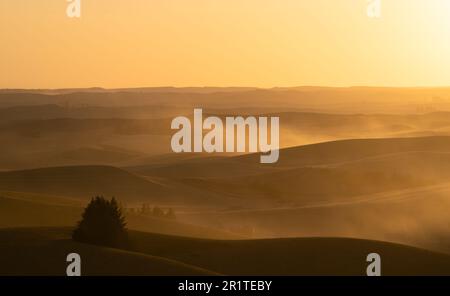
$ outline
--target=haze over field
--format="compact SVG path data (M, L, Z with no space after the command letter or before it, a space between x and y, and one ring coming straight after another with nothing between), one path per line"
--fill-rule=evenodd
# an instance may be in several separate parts
M170 88L117 90L73 90L69 93L55 90L50 93L44 90L32 92L6 91L0 93L0 139L4 142L16 144L4 147L5 152L1 155L2 169L21 169L48 166L91 164L108 164L122 166L148 156L170 153L171 121L176 116L184 115L192 118L194 106L202 106L206 115L264 115L279 116L282 120L280 136L281 147L289 147L339 139L449 135L450 89L344 88L314 88L304 87L288 89L195 89L174 89Z
M450 195L450 117L446 110L450 92L445 89L315 88L276 89L169 89L94 90L4 91L0 95L1 117L0 136L6 145L2 150L0 180L0 227L71 227L78 221L83 207L93 195L117 196L125 210L129 228L154 233L213 239L252 239L292 237L348 237L399 243L450 254L449 225ZM215 154L199 153L177 154L170 152L171 118L180 113L192 118L193 107L204 104L207 115L225 116L232 115L279 116L281 124L281 148L279 161L273 165L260 164L258 154ZM141 212L143 204L174 209L177 220L162 219ZM242 274L249 268L222 270L183 258L181 254L167 257L211 272ZM408 104L392 101L391 96L408 96ZM361 96L368 98L365 105L351 104ZM377 105L384 103L384 113L377 112ZM304 274L306 270L291 271Z

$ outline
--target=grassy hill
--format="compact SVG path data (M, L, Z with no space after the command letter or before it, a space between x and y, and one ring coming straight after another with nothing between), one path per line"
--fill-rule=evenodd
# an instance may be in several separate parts
M425 137L418 138L365 139L330 142L284 149L280 153L280 162L273 165L259 165L259 155L248 155L225 158L201 158L180 160L177 164L172 159L165 165L160 163L156 166L135 168L137 173L149 174L153 177L176 179L179 183L221 196L232 196L243 203L234 203L235 208L181 214L180 218L229 230L241 229L256 237L345 236L392 241L423 247L450 253L449 227L450 223L448 214L450 207L448 179L450 175L450 137Z
M333 141L281 149L279 161L273 164L260 164L260 153L249 154L232 157L215 157L179 158L178 155L171 157L158 157L159 161L155 164L155 158L150 159L151 164L132 165L129 169L136 173L150 176L173 177L181 178L190 177L206 178L232 176L236 173L240 176L246 176L267 173L287 169L316 166L334 166L346 163L390 156L398 156L404 153L408 154L415 153L450 153L450 137L444 136L431 136L429 137L403 138L388 138L356 139ZM222 165L227 169L222 171ZM226 174L229 170L232 174Z
M449 220L448 214L450 207L450 184L441 184L379 193L329 201L317 201L309 205L297 206L290 204L281 205L277 207L239 209L217 212L188 213L180 215L182 219L188 219L198 224L207 223L212 227L223 227L227 229L241 228L246 227L252 230L253 237L273 237L340 236L362 238L396 242L425 248L450 253Z
M49 204L14 198L8 198L3 193L0 197L0 227L28 227L32 226L36 227L45 226L73 226L80 219L82 211L81 207L53 204Z
M377 170L370 168L358 169L336 168L315 168L306 167L295 169L285 170L277 172L243 177L232 177L220 179L197 179L187 178L183 181L192 186L217 193L230 194L254 203L269 201L278 204L292 203L298 205L303 205L320 202L333 201L374 193L421 186L436 183L436 180L423 179L417 176L390 171Z
M67 254L75 252L81 255L82 275L212 275L212 272L173 260L134 252L82 244L74 242L69 239L70 229L55 229L35 228L33 229L6 229L0 230L0 251L2 255L0 259L0 275L65 275L67 265L66 260Z
M123 201L150 200L160 201L169 196L168 190L159 184L117 168L105 166L75 166L71 167L57 167L28 170L5 172L0 172L0 190L30 192L54 195L70 196L84 199L88 199L95 195L114 196L120 197Z
M450 274L450 256L431 252L406 246L377 241L341 238L288 238L238 241L217 241L181 238L141 233L133 233L132 238L135 242L134 250L178 260L199 266L225 274L240 275L365 275L366 265L365 260L368 253L377 252L381 255L383 262L383 274L388 275L413 275Z
M293 167L317 165L326 165L342 163L376 156L409 152L450 152L450 137L441 136L429 137L405 138L381 138L341 140L301 146L288 148L280 150L280 161L272 165L279 167ZM254 162L259 160L259 154L253 154L237 157L240 162Z
M85 166L76 166L54 167L25 170L0 172L0 191L6 191L23 192L46 195L52 195L70 197L85 200L97 195L102 195L106 197L115 197L125 204L148 202L161 205L209 206L227 206L234 202L240 201L222 194L215 194L190 186L184 182L178 182L174 179L146 177L116 167L88 165Z
M425 137L417 138L369 139L339 141L281 149L280 154L280 161L272 165L260 164L258 154L229 157L219 157L180 159L177 163L170 159L165 163L143 166L128 168L135 173L171 180L213 194L224 196L231 196L255 204L259 202L292 203L302 205L319 202L340 200L364 195L436 184L447 181L450 174L450 137Z
M183 160L174 164L172 160L166 165L162 164L134 167L131 173L114 167L98 166L83 166L61 167L5 172L0 172L0 190L32 192L45 194L71 196L79 198L88 198L94 195L116 196L127 202L148 200L169 203L183 202L188 204L203 203L218 205L235 205L242 204L242 200L264 199L268 200L301 202L354 196L435 184L444 180L450 173L450 137L428 137L424 138L349 140L282 149L280 162L274 166L260 165L256 155L249 155L226 158L198 158ZM146 174L151 178L143 178L135 174ZM319 182L325 185L318 187Z
M83 273L87 275L172 275L212 274L245 275L364 275L367 266L366 258L369 253L376 252L380 254L382 259L382 275L450 275L450 256L400 245L376 241L340 238L303 238L237 241L207 240L168 236L137 232L132 232L131 237L133 245L129 251L125 251L76 243L69 240L70 229L52 228L48 229L38 228L0 230L0 252L4 255L0 259L0 274L30 274L35 275L64 274L66 266L65 257L68 253L75 252L81 254Z

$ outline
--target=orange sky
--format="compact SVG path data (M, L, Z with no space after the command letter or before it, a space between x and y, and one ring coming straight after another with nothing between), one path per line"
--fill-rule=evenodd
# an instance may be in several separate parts
M0 0L0 88L25 88L100 87L179 86L257 86L262 87L312 85L346 86L353 85L394 86L435 86L450 85L450 0L382 0L382 19L370 19L366 14L367 0L143 0L82 0L82 18L70 20L65 13L67 0Z

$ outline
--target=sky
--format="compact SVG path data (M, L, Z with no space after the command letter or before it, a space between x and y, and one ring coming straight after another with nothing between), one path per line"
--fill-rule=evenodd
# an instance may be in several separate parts
M66 14L67 0L0 0L0 88L46 88L103 87L110 88L156 86L245 86L264 87L309 85L336 86L368 85L373 86L450 86L450 0L382 0L381 18L370 18L367 13L368 0L129 0L125 1L107 0L81 0L81 18L69 18Z

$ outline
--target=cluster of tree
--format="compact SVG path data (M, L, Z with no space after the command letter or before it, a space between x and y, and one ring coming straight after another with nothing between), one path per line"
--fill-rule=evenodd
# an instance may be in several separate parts
M99 245L114 247L126 247L128 244L128 234L126 228L126 223L120 207L115 198L108 200L101 196L94 197L85 209L81 220L78 224L72 235L72 237L75 241Z
M100 195L92 199L83 212L81 221L77 225L72 234L72 239L79 242L114 247L129 247L128 233L126 227L126 222L121 207L115 198L109 200ZM157 206L151 207L147 204L143 204L138 211L139 213L152 216L156 218L172 219L176 218L173 208L163 209Z
M143 203L141 208L137 210L137 213L144 215L148 215L153 217L155 218L172 219L176 219L175 211L171 208L163 209L157 206L151 207L148 203Z

